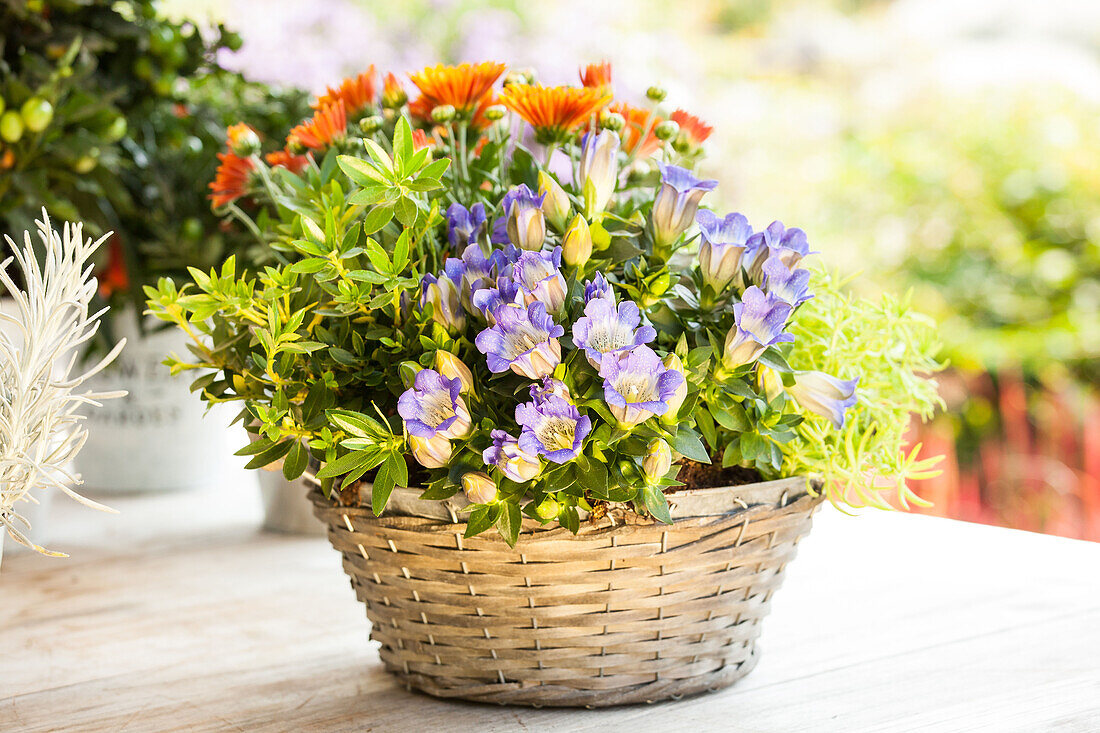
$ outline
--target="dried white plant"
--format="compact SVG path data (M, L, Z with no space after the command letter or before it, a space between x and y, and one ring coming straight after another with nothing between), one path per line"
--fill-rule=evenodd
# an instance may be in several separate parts
M96 334L104 309L90 315L89 306L97 286L90 257L107 237L94 241L83 237L82 223L65 224L61 233L53 230L45 210L37 223L46 261L38 263L29 232L25 232L22 247L4 235L13 255L0 263L0 280L13 300L14 314L0 313L0 530L5 530L13 539L46 555L65 557L64 553L52 552L36 544L26 536L31 524L16 511L18 501L38 501L34 494L52 487L95 509L114 511L82 496L72 489L81 482L70 470L71 462L86 440L86 429L76 411L84 406L100 406L99 400L123 396L125 391L98 393L80 390L84 382L111 362L124 347L124 339L90 370L73 375L83 345ZM18 288L7 270L14 260L25 284L25 291Z

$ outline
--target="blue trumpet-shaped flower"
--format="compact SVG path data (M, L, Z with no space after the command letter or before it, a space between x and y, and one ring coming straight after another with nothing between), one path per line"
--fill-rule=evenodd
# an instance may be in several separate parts
M661 185L654 200L651 216L651 223L655 246L660 249L671 245L694 221L702 197L717 186L717 181L697 179L688 169L673 165L668 165L658 162L661 173Z
M696 217L701 236L699 255L701 272L704 282L720 293L740 275L742 258L747 248L747 242L754 232L745 216L734 212L721 219L710 210L700 210Z
M410 435L422 438L434 438L438 436L449 439L463 437L470 432L471 422L469 413L461 395L461 380L449 379L433 370L425 369L417 373L412 387L398 398L398 411Z
M541 471L542 466L536 454L526 452L521 448L517 439L502 430L492 430L491 435L494 444L483 451L482 457L486 465L495 466L508 478L519 483L525 483L536 477Z
M525 184L521 184L506 192L502 202L508 239L518 247L524 250L535 251L541 249L546 233L545 217L541 208L545 195L536 194Z
M572 328L573 342L579 349L583 349L590 364L598 370L604 358L618 359L619 355L637 346L651 342L656 338L656 330L650 326L641 326L641 315L639 307L633 301L625 301L616 306L614 301L604 298L594 298L585 305L584 316L577 319Z
M499 373L510 370L532 379L540 379L551 374L561 359L560 345L557 339L565 333L563 327L554 323L544 304L537 301L525 307L514 305L503 305L495 310L495 324L479 333L475 339L476 347L485 355L490 372Z
M623 427L632 427L655 415L662 415L669 410L669 403L684 382L684 376L680 372L667 368L657 354L646 345L636 347L617 358L606 358L602 360L599 372L604 379L604 397L612 413Z
M489 256L485 255L479 244L471 243L465 247L460 258L447 258L444 267L444 271L449 279L459 286L462 305L470 312L474 312L472 301L473 293L484 288L492 288L503 261L503 254L495 249Z
M452 204L447 210L446 214L448 225L448 237L452 247L458 247L463 244L475 243L486 226L487 220L484 204L478 202L468 209L459 203Z
M829 419L838 430L843 429L846 419L846 411L857 403L856 388L860 378L845 380L820 372L813 371L794 374L794 384L785 390L805 409Z
M555 314L561 310L566 298L566 281L560 270L562 249L559 245L551 252L521 251L515 261L506 268L505 276L511 277L523 293L527 304L537 301L545 304L548 312Z
M584 439L592 429L591 420L580 413L576 406L560 396L551 394L541 399L519 405L515 408L515 418L522 428L518 443L519 447L527 453L540 455L555 463L564 463L576 457L581 449Z
M584 289L584 296L586 303L590 302L596 298L602 298L614 301L615 297L614 292L610 284L601 272L597 272L591 281L586 281Z
M805 269L788 267L778 253L773 253L764 264L762 270L765 290L794 307L814 297L809 291L808 285L811 273Z
M805 232L798 228L787 229L780 221L774 221L765 229L754 233L747 242L748 251L745 256L745 268L748 272L751 281L758 284L762 282L762 269L765 262L774 254L778 255L785 265L793 269L804 257L815 253L810 251Z
M774 294L766 294L756 286L751 286L743 293L742 302L734 306L735 324L726 335L723 362L730 369L756 361L769 345L793 341L794 337L783 330L793 309L791 305L781 300Z
M525 306L526 302L521 286L509 277L501 277L497 279L495 287L484 288L474 291L471 299L473 308L477 311L491 324L496 323L496 311L504 305Z

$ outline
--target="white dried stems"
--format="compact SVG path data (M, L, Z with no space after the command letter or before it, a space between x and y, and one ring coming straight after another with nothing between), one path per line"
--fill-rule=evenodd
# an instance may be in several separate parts
M82 223L65 224L61 233L53 230L44 209L37 233L45 250L45 263L39 264L28 231L21 247L4 235L13 254L0 264L0 280L13 300L13 314L0 313L0 530L5 530L13 539L46 555L66 556L35 544L25 535L31 524L16 511L18 501L37 501L34 494L52 487L95 509L113 511L78 494L71 488L81 482L71 471L71 462L86 440L86 429L76 411L86 405L100 407L99 400L123 396L125 392L96 393L80 389L84 382L112 361L124 347L124 339L90 370L73 375L82 348L97 332L100 318L107 309L89 315L89 305L97 286L90 257L107 237L94 241L83 237ZM7 270L13 260L17 265L26 289L18 288Z

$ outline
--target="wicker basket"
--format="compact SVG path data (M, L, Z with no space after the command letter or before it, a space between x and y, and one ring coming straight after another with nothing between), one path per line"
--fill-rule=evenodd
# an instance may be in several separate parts
M385 666L408 686L436 696L506 704L598 707L677 698L727 686L748 673L759 658L754 644L775 591L821 499L807 494L805 479L791 479L738 487L684 492L673 497L673 525L667 526L624 514L582 524L579 535L526 520L518 544L512 550L493 531L464 540L465 524L457 520L457 503L418 502L411 491L396 491L384 516L376 518L369 509L369 486L361 490L367 506L339 508L323 496L314 483L311 495L317 516L328 525L330 541L340 553L358 598L363 601Z

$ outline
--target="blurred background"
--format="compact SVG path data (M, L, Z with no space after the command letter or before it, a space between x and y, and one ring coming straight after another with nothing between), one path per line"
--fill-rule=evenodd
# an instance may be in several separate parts
M280 91L247 104L275 129L300 110L305 97L371 65L401 73L439 62L489 59L538 68L543 83L573 83L582 64L609 59L618 95L640 99L652 83L667 88L670 108L683 107L715 127L702 170L722 183L716 207L743 212L757 228L774 219L805 229L828 266L862 276L852 285L862 291L912 289L915 306L938 319L949 369L940 380L947 408L934 422L913 429L928 451L947 454L943 474L919 489L934 505L931 514L1100 541L1100 215L1100 3L1077 0L659 0L530 2L454 0L168 0L157 10L177 22L193 22L208 35L221 24L239 33L216 50L218 66ZM212 114L209 139L193 151L212 163L224 117ZM227 108L242 98L228 82L202 93Z

